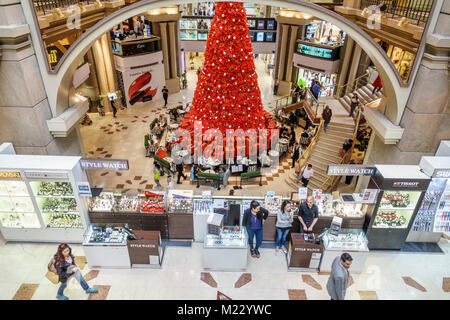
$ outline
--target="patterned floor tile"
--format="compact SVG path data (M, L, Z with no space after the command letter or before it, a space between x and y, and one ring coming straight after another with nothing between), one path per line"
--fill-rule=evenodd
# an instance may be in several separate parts
M117 184L116 187L118 189L123 189L124 188L124 184Z
M132 189L125 189L120 192L123 194L131 190Z
M122 173L118 172L116 172L117 177L118 176L122 176Z
M202 272L201 275L200 280L204 282L210 286L214 288L217 288L217 283L209 272Z
M361 300L378 300L378 295L377 297L376 291L360 290L358 292L361 298Z
M272 177L266 177L267 181L272 181L275 179Z
M310 275L302 275L302 278L303 282L314 288L318 290L322 290L322 286Z
M93 287L98 289L98 293L93 293L89 294L88 300L106 300L107 297L110 289L112 287L109 285L96 285Z
M142 179L142 176L136 176L135 175L134 180L138 180L138 181Z
M106 153L105 158L111 158L112 156L112 154L107 154Z
M450 292L450 278L448 277L444 277L443 279L442 288L444 292Z
M253 280L252 279L251 273L243 273L240 277L236 282L234 287L236 288L240 288Z
M107 176L105 175L109 174L109 172L105 172L99 175L102 176Z
M427 292L427 290L421 285L416 281L410 277L402 277L402 278L406 285L410 286L414 288L423 292Z
M103 151L105 149L103 148L97 148L96 151Z
M132 181L130 180L126 180L127 185L128 184L132 184Z
M232 300L232 299L223 293L219 291L217 291L217 300Z
M59 283L59 279L58 275L55 274L55 273L48 271L45 276L49 281L56 285L57 284Z
M75 256L75 262L77 266L80 270L83 270L85 267L87 263L86 257L84 256Z
M148 183L145 187L145 189L153 189L153 185L149 184Z
M39 284L22 284L17 291L12 299L13 300L31 300L35 292L39 286Z
M307 300L306 291L303 289L288 289L289 300Z
M93 279L97 278L98 275L100 271L98 270L92 270L90 271L86 274L83 276L85 280L85 281L89 281Z
M148 182L148 180L144 180L139 183L140 185L144 184Z

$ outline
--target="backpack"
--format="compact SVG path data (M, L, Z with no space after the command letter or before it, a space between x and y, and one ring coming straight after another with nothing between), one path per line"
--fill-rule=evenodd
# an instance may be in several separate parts
M56 261L54 257L52 258L51 259L48 264L48 270L56 275L58 275L57 270L55 266Z

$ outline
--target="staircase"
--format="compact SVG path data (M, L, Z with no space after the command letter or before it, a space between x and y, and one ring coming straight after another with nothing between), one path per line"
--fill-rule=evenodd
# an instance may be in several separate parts
M365 105L377 99L381 98L383 89L382 89L378 92L376 92L373 96L372 93L373 88L372 84L367 84L352 92L347 94L339 99L339 101L345 109L349 112L350 112L350 108L351 98L353 94L353 93L357 93L360 99L361 105Z
M314 173L307 186L309 190L319 189L328 178L327 169L328 164L336 164L340 162L342 158L339 155L339 151L341 150L342 146L346 139L351 139L353 135L354 125L330 122L328 129L322 132L318 142L313 151L308 163L312 164L312 166ZM296 180L297 176L295 173L285 180L288 185L293 188L297 188L301 186L301 183L297 184ZM329 185L330 179L323 187L324 191Z

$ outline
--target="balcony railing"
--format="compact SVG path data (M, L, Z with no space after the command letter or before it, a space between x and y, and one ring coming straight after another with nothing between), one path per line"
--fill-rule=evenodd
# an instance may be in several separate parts
M406 18L414 21L418 25L421 23L426 23L428 19L432 6L434 0L361 0L361 9L367 8L371 6L376 6L384 4L386 5L386 10L384 11L388 17L406 17Z
M37 13L47 14L52 12L53 9L58 8L64 8L68 7L72 5L76 5L81 3L84 4L89 4L95 2L95 0L82 0L84 1L76 0L33 0L33 2L35 9Z

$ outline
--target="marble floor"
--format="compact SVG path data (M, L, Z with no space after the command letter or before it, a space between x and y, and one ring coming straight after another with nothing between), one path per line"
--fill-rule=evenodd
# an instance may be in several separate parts
M261 255L259 259L248 257L248 266L246 272L207 272L202 269L203 244L194 242L191 247L167 246L161 269L91 269L85 259L82 245L73 245L73 251L78 265L90 286L99 288L100 293L87 295L75 280L71 280L64 294L73 300L135 300L139 299L202 300L215 300L219 292L234 300L285 300L290 299L329 300L326 288L328 274L314 272L310 273L288 272L284 253L275 254L274 249L260 249ZM346 300L404 300L431 299L450 300L450 243L442 238L439 244L444 254L412 254L371 251L361 274L352 273L346 296ZM55 277L47 271L47 263L55 252L57 245L8 243L0 245L0 299L31 300L54 300L58 286Z
M90 126L81 126L80 130L86 157L101 158L128 159L130 169L126 171L112 171L90 170L90 186L95 187L132 193L141 192L146 189L153 189L154 185L153 174L153 158L145 158L144 135L149 133L149 125L153 119L161 114L166 114L167 110L181 104L185 104L192 101L197 81L196 69L201 66L203 59L202 55L194 58L194 70L187 70L188 87L175 94L169 94L168 106L164 108L162 100L152 101L121 110L117 114L117 118L112 118L112 113L108 113L103 117L95 113L89 115L94 123ZM257 182L246 185L241 189L235 190L235 195L255 196L263 194L268 191L275 191L279 194L288 197L297 189L290 186L285 183L286 178L294 174L290 158L280 159L280 164L270 172L264 175L261 188ZM270 112L275 108L275 102L278 97L273 94L273 80L266 68L266 64L261 56L254 60L264 108ZM198 189L188 180L175 185L175 189L190 189L199 191L212 190L212 186L202 185ZM344 116L343 108L337 105L332 105L333 111L336 115L336 121L343 122L348 121ZM215 195L227 195L238 179L231 176L229 186L220 190L214 190ZM161 184L163 188L167 188L167 175L161 178ZM296 132L298 138L303 130L297 126Z

